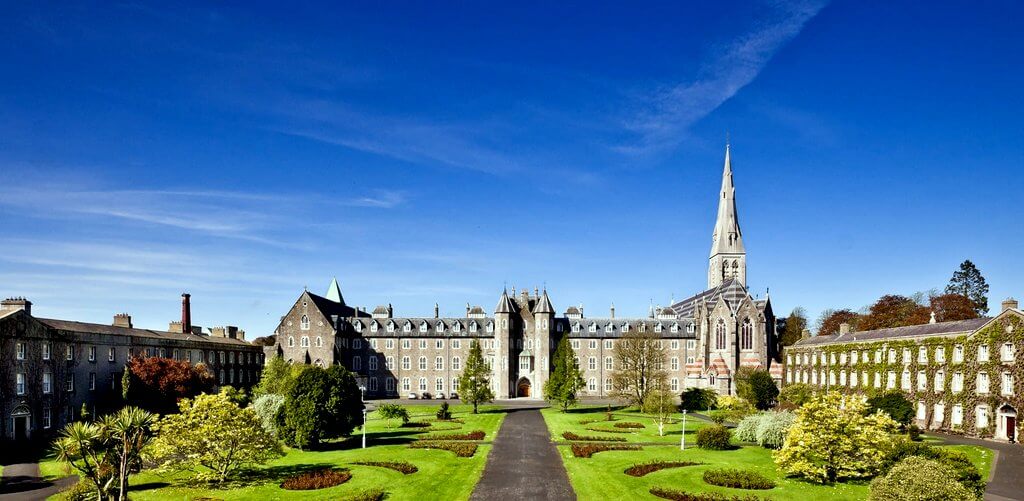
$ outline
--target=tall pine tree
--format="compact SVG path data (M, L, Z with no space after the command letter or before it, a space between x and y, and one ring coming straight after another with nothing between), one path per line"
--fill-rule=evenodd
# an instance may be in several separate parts
M491 370L485 362L479 342L475 340L471 344L470 351L465 364L465 368L459 379L459 395L462 402L473 404L473 414L478 413L478 404L490 402L495 398L490 386L490 378Z
M989 291L989 287L981 273L970 260L966 260L960 265L960 269L954 273L945 290L946 294L959 294L967 297L973 302L975 310L979 315L984 315L989 311L987 295Z
M575 353L570 344L568 336L564 336L557 346L554 356L553 363L554 367L543 389L545 400L557 403L563 412L577 403L577 393L586 386L580 369L576 361Z

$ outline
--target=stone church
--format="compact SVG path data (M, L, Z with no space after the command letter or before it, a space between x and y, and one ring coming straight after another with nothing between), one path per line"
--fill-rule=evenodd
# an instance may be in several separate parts
M332 281L324 297L304 290L285 314L275 332L276 344L267 351L291 362L321 365L342 364L359 375L369 397L450 398L458 394L458 379L473 340L479 342L493 371L492 386L497 398L540 398L551 367L551 358L559 341L568 335L587 383L583 396L601 397L612 394L612 376L617 366L612 352L620 337L630 332L654 332L665 346L670 389L677 393L688 387L712 388L722 394L735 393L735 373L739 367L759 367L770 371L778 379L782 374L773 312L769 298L757 299L747 289L746 254L738 217L730 153L727 146L708 268L707 290L664 307L653 308L645 318L616 318L613 305L605 317L587 317L582 306L571 306L559 315L546 290L503 291L492 311L467 304L464 316L441 318L436 303L432 315L420 317L395 316L392 304L378 306L371 311L347 304L337 280Z

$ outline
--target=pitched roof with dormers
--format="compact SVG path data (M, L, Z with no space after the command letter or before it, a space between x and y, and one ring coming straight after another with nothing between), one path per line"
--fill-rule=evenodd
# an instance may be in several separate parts
M739 303L750 296L746 288L738 281L734 279L728 279L718 286L704 291L677 302L669 307L679 316L683 318L694 318L696 308L703 303L709 310L715 307L719 300L725 300L730 310L734 310ZM765 299L754 300L755 305L762 311L767 303Z

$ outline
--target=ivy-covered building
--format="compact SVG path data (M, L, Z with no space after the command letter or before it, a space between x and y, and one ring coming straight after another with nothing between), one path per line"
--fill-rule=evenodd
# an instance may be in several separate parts
M844 323L837 335L806 337L784 350L784 384L803 383L833 391L868 394L896 390L902 391L916 407L916 423L925 428L1004 440L1016 440L1021 429L1016 412L1023 406L1022 365L1017 357L1024 347L1024 314L1015 300L1009 299L1002 303L1002 311L993 317L855 332Z

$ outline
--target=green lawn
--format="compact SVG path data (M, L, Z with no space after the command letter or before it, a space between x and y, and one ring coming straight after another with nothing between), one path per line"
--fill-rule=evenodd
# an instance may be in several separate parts
M552 407L541 410L553 439L557 442L567 441L562 436L563 432L569 431L580 435L604 437L620 437L631 443L655 442L669 444L680 444L681 414L675 416L671 423L666 424L664 428L664 436L659 436L657 424L652 418L637 411L626 409L613 410L613 421L606 421L606 406L581 406L564 413ZM693 444L694 434L705 422L688 416L686 426L687 442ZM627 422L640 423L645 427L637 429L618 428L614 425ZM598 420L587 424L581 424L581 421ZM614 432L595 431L595 430L619 430ZM628 429L628 433L621 433Z
M658 437L656 427L651 425L651 420L634 411L616 411L613 416L620 421L643 422L647 427L635 434L606 433L601 436L626 436L629 442L663 442L667 445L644 445L641 451L610 451L597 453L592 458L575 458L566 444L558 447L574 489L581 500L609 499L657 499L648 493L651 487L658 486L693 492L717 492L736 495L752 494L778 500L834 499L839 500L862 500L868 496L868 483L841 483L830 487L787 478L776 469L770 450L755 446L745 446L729 451L707 451L695 448L691 438L692 431L706 425L703 421L687 420L687 449L682 451L678 448L680 427L678 423L667 429L672 434L667 437ZM776 482L776 488L762 491L750 491L712 486L703 482L702 475L706 469L723 467L753 470ZM568 430L581 435L597 435L586 428L593 424L580 424L580 420L604 418L604 408L584 406L571 413L561 413L553 409L546 409L542 412L555 440L564 442L561 433ZM662 470L642 477L633 477L625 474L624 470L633 465L657 460L698 462L702 465ZM986 479L991 466L993 453L988 449L972 446L949 446L966 452Z
M228 500L312 499L341 499L371 488L381 488L389 493L389 500L423 499L426 494L433 499L467 499L481 476L491 445L481 445L472 458L459 458L449 451L407 448L406 444L418 435L429 433L455 433L482 430L487 433L484 441L491 441L506 414L494 406L481 407L481 414L472 415L470 406L455 405L451 407L454 418L465 423L433 422L436 406L407 406L414 421L430 421L434 425L429 428L398 428L399 422L393 422L394 429L387 429L384 421L372 415L367 427L368 449L359 448L361 436L358 432L346 443L333 444L338 450L312 451L287 450L287 455L253 472L251 484L221 489L187 485L190 473L164 473L145 471L132 477L131 499L138 500L192 499L206 497ZM349 468L353 474L352 479L340 486L316 491L287 491L278 486L284 479L298 472L329 466ZM406 475L384 468L352 465L355 461L407 461L417 466L418 472ZM60 476L63 467L52 460L40 464L44 475Z

